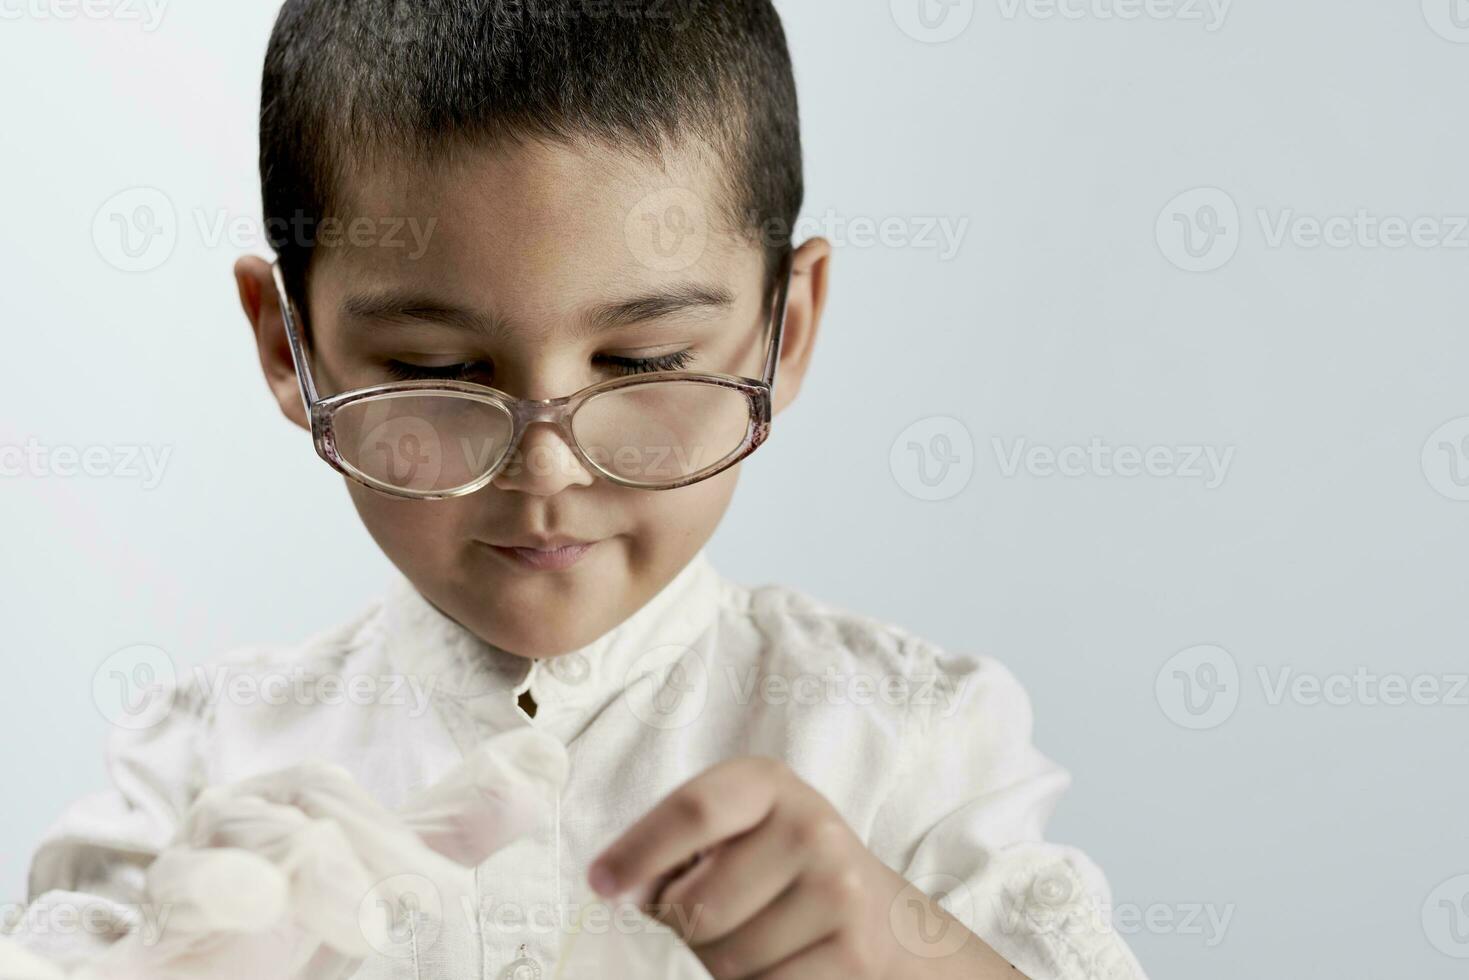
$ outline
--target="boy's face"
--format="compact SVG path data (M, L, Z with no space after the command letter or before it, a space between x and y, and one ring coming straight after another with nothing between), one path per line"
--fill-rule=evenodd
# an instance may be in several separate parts
M352 184L352 218L375 230L316 251L308 298L292 297L309 321L315 376L322 396L405 377L457 377L533 400L566 396L596 382L654 367L760 377L766 348L763 250L727 229L716 205L718 172L691 155L676 155L663 166L633 154L590 146L530 142L463 151L451 165L381 167ZM527 428L518 454L486 489L450 500L399 500L347 480L355 506L376 542L429 601L489 643L525 657L553 656L585 645L635 612L709 540L734 492L739 465L702 482L676 490L652 491L618 487L584 469L551 425ZM777 414L795 397L805 372L823 305L829 245L817 240L798 249L776 390ZM266 263L244 258L235 269L241 296L255 330L267 379L288 417L307 427ZM511 551L509 546L545 539L570 539L591 544L570 565L560 556Z

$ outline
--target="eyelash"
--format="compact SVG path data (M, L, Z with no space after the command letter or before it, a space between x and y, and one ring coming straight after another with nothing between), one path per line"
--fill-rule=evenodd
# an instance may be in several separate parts
M411 364L397 360L389 360L385 367L395 380L443 380L472 381L478 363L465 363L432 367ZM682 370L693 360L694 353L688 349L656 357L643 359L618 357L604 355L599 358L623 375Z

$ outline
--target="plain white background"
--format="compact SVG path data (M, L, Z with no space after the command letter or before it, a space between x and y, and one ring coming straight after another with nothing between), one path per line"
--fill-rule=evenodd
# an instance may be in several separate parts
M1110 875L1120 927L1154 977L1455 977L1469 956L1469 793L1462 778L1469 731L1463 605L1469 524L1469 334L1467 330L1469 7L1461 0L1059 0L786 0L803 103L811 222L838 243L831 306L808 389L755 458L710 552L726 575L750 582L781 581L959 648L1000 656L1025 682L1036 704L1038 744L1076 774L1051 836L1084 847ZM158 2L97 2L0 0L5 381L0 388L0 548L6 677L0 899L22 900L27 852L63 804L100 785L105 722L92 697L93 674L113 651L145 642L188 664L247 642L297 640L362 608L391 571L358 522L340 483L268 400L229 273L239 251L260 252L255 122L261 61L276 2ZM17 460L24 446L168 452L159 482L109 456L104 477ZM114 217L150 221L177 233L153 253L127 257Z

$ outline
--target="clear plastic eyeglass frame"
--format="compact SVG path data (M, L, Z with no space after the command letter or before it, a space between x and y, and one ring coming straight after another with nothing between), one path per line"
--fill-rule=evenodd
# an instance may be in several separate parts
M324 398L320 398L309 361L301 320L288 294L279 261L273 264L272 271L299 385L317 453L338 472L370 488L392 496L411 499L444 499L470 495L491 483L517 453L523 434L531 424L543 422L554 425L581 465L596 476L621 486L651 490L674 489L703 481L731 467L755 451L768 437L772 416L773 397L793 269L793 252L788 249L779 264L776 294L764 326L771 335L761 379L726 374L679 371L654 372L597 382L571 395L549 400L521 399L494 388L469 382L432 380L391 382L351 390ZM426 392L452 395L501 407L513 424L503 456L486 472L465 485L446 490L419 490L387 484L355 469L342 457L336 442L333 418L342 408L365 400ZM578 410L595 396L617 389L670 382L707 384L743 393L749 408L748 426L741 444L732 453L698 471L667 482L655 483L628 480L598 464L581 446L571 424Z

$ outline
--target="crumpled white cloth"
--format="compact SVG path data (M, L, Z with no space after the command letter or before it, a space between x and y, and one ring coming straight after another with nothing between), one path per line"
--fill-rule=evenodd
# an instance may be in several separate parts
M138 928L109 947L103 954L69 972L4 939L0 939L0 979L9 980L223 980L246 976L324 980L350 975L374 951L392 954L391 917L379 913L411 906L424 887L452 893L456 880L497 850L524 834L554 802L568 774L566 749L552 737L531 729L516 729L486 741L447 776L395 812L384 808L339 766L312 762L201 792L171 845L156 858L147 871L147 903L159 912L156 934Z

